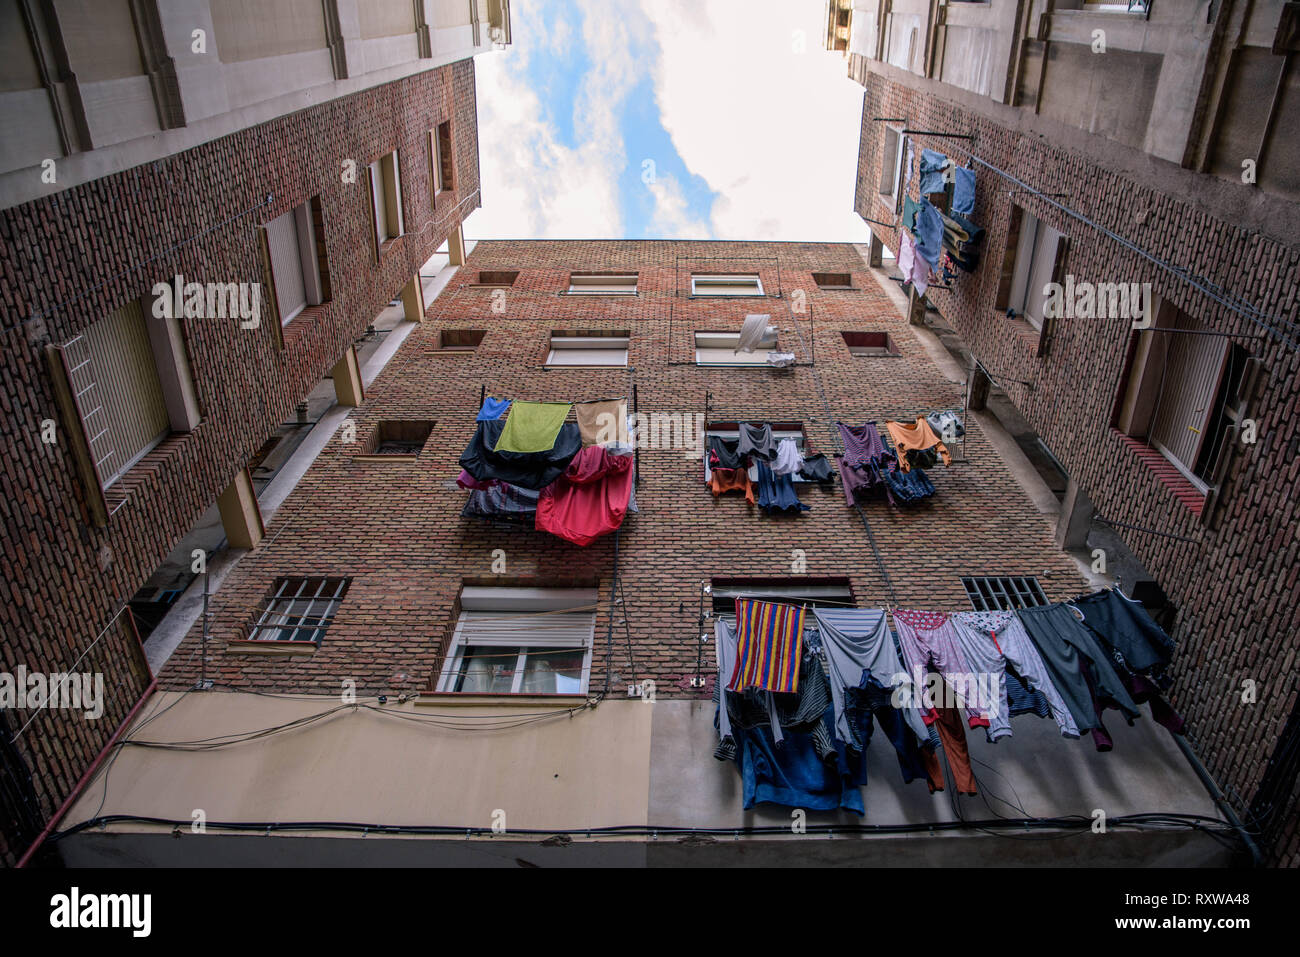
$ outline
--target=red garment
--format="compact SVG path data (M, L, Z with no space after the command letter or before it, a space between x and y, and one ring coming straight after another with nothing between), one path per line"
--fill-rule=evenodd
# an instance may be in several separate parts
M614 455L605 447L593 445L583 447L560 478L540 491L535 520L535 528L558 536L579 545L588 545L597 538L619 528L627 511L634 477L632 455Z

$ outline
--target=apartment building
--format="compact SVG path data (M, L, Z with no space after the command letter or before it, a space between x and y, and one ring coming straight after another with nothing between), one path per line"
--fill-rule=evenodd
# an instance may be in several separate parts
M839 485L797 484L804 513L768 516L736 494L713 495L703 481L701 439L762 420L809 453L837 451L836 427L964 407L966 375L928 331L907 322L905 299L862 248L844 244L662 241L480 241L267 526L265 539L236 566L159 675L157 689L112 757L64 817L55 846L65 862L403 864L703 864L1047 862L1209 864L1229 859L1218 840L1190 828L1144 829L1135 814L1220 815L1172 736L1148 717L1116 728L1113 752L1061 738L1051 721L1017 717L1014 738L994 744L969 734L983 797L962 797L900 780L898 763L883 741L868 751L867 815L809 811L804 832L787 806L742 807L740 779L731 763L715 760L713 623L743 595L763 594L815 607L970 609L1070 599L1101 582L1053 541L1055 501L991 414L970 412L950 466L930 470L937 495L910 510L881 502L850 508ZM475 516L457 476L487 398L550 402L625 401L636 426L632 511L613 533L579 546L502 510ZM999 799L1013 801L1027 817L1109 816L1112 828L1069 841L1008 841L989 828L960 830L962 818L984 820ZM755 353L735 351L749 314L771 317Z
M130 602L178 546L185 582L203 578L207 560L256 548L266 532L253 468L275 435L322 382L333 387L324 404L356 406L365 394L355 344L391 302L412 326L425 311L423 268L441 247L451 264L463 261L462 220L480 204L473 55L510 42L507 0L327 0L251 4L230 0L54 2L5 1L1 6L4 76L0 106L8 127L0 152L2 260L4 453L0 473L5 521L0 561L2 672L18 684L39 675L38 696L5 701L0 711L3 769L0 860L13 865L39 840L156 685ZM202 516L212 514L213 547L185 545ZM84 674L103 679L99 689L59 677Z
M1062 501L1055 542L1125 567L1125 587L1143 595L1168 624L1180 648L1174 703L1188 719L1190 741L1276 864L1300 862L1296 778L1300 717L1296 681L1297 449L1292 421L1297 411L1300 154L1288 132L1300 124L1300 100L1295 95L1296 3L1037 0L1028 3L909 0L830 0L825 45L846 58L848 74L865 88L854 208L871 226L873 262L911 248L915 209L927 198L944 217L955 211L956 183L922 194L924 150L951 160L975 191L963 219L984 233L974 261L936 275L927 290L908 283L912 321L953 330L955 347L972 363L971 406L982 407L991 391L1026 424L1061 475ZM1139 308L1116 308L1112 292L1121 286L1145 295Z

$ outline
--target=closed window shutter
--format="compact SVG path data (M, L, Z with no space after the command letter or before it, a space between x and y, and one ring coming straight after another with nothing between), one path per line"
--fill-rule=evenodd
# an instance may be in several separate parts
M1164 374L1164 386L1151 430L1151 441L1191 472L1195 467L1205 436L1231 343L1227 337L1189 334L1169 334ZM1176 328L1194 330L1202 328L1200 324L1186 316L1180 316Z
M72 384L79 394L94 464L106 488L171 431L169 419L140 302L134 301L88 327L83 334L67 346L74 369Z
M529 647L557 647L584 649L589 648L594 632L594 612L511 612L486 611L462 611L457 626L457 636L462 646L491 643Z
M282 321L286 322L307 306L307 295L302 266L302 252L295 215L295 211L291 210L267 224L267 236L278 303Z
M372 207L371 224L372 237L377 258L382 244L387 237L387 226L385 210L385 200L383 194L382 179L379 173L379 161L368 166L366 173L368 191Z

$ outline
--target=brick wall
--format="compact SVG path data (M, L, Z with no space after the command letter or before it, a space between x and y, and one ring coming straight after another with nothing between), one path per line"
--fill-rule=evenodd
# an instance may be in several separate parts
M1034 382L1033 390L1008 381L1008 395L1066 469L1084 486L1100 514L1113 521L1156 529L1178 538L1119 529L1128 545L1178 606L1175 704L1187 718L1199 753L1243 814L1295 700L1296 643L1300 622L1295 599L1300 568L1296 488L1300 467L1294 444L1296 415L1300 410L1300 355L1270 338L1254 338L1261 328L1041 199L980 168L973 222L987 229L983 262L977 274L958 276L951 291L935 289L928 297L986 367L1006 378ZM1013 201L1070 238L1065 271L1091 282L1150 282L1154 292L1213 330L1233 333L1250 354L1263 360L1264 377L1247 414L1258 422L1258 443L1236 445L1217 503L1203 517L1186 500L1185 489L1163 478L1109 427L1132 333L1128 319L1060 320L1048 338L1046 356L1038 356L1038 337L995 307ZM872 116L906 116L911 129L973 133L978 157L1045 193L1065 194L1061 202L1161 258L1171 261L1277 316L1295 319L1300 285L1300 249L1213 217L1197 204L1194 191L1171 193L1090 162L1088 157L873 73L861 75L866 87L855 208L865 218L892 222L895 218L877 196L884 133ZM1293 797L1285 832L1276 842L1277 861L1294 866L1300 859ZM965 162L964 141L921 136L915 139L917 158L923 145ZM872 224L871 229L890 249L898 250L898 231ZM1257 703L1242 702L1242 685L1247 679L1257 683ZM1244 185L1242 203L1258 204L1261 198Z
M530 528L504 529L459 516L467 494L454 486L459 457L472 435L481 392L539 400L593 400L637 393L639 412L703 413L711 391L715 420L801 421L815 448L831 454L835 418L858 424L894 413L960 405L963 387L941 375L851 246L827 244L483 241L374 384L356 415L356 442L347 446L340 430L272 521L266 542L239 564L215 599L211 674L234 688L338 694L344 679L354 679L358 695L429 689L454 618L453 601L464 583L600 586L591 688L603 689L614 538L581 548ZM700 463L679 450L644 450L640 454L639 514L627 518L620 535L618 565L629 626L613 630L611 686L620 695L633 680L654 679L659 696L708 696L689 685L700 656L709 671L713 640L700 652L698 617L701 580L717 577L793 577L792 551L804 550L808 578L845 576L862 606L882 606L890 599L856 512L846 507L842 491L803 486L798 494L813 509L799 517L766 517L734 493L715 500L703 485ZM877 503L867 510L900 605L968 610L961 574L1036 574L1052 599L1077 595L1084 587L1073 562L1052 546L1051 531L979 429L972 424L966 462L930 472L939 496L910 512ZM228 652L226 646L253 619L277 575L352 575L351 589L319 650L308 656L258 656ZM747 312L768 312L801 364L788 372L766 368L697 368L692 360L694 330L739 330ZM543 370L548 335L559 330L631 330L629 369ZM355 462L376 422L396 418L434 420L434 430L418 461L408 464ZM757 271L772 299L688 299L690 269L709 272ZM570 271L639 272L636 298L565 296ZM845 330L888 330L901 351L900 357L853 357L839 334ZM198 673L198 631L190 633L160 678L166 687L186 687ZM493 289L472 286L480 270L519 270L501 313L493 313ZM438 351L440 331L486 329L482 343L472 355ZM853 291L819 292L810 278L813 271L852 272ZM495 549L506 554L505 574L491 574ZM808 313L792 313L801 293Z
M169 157L0 213L0 304L5 320L4 374L0 394L5 426L0 464L0 505L6 521L0 548L0 617L4 638L0 670L58 671L69 668L247 461L466 215L479 205L474 63L463 61L289 115ZM319 196L325 250L330 266L330 302L306 311L286 328L281 352L270 322L246 331L234 320L186 319L183 328L202 418L194 432L169 439L111 489L119 508L104 529L91 525L85 495L65 443L42 445L40 422L59 418L43 351L45 343L61 343L128 300L151 295L152 285L180 273L190 282L261 282L256 225ZM147 686L150 675L132 635L114 627L76 668L106 671L108 709L98 722L52 710L37 717L18 745L37 779L42 814L52 814ZM365 165L395 148L399 148L406 232L374 262ZM453 124L457 187L432 206L426 131L448 118ZM0 834L0 858L10 863L21 850ZM343 162L356 161L356 183L343 182ZM21 726L30 716L21 711L11 717Z

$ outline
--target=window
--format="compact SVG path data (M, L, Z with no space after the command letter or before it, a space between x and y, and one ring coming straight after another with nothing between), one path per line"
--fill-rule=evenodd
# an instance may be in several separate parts
M905 139L901 130L890 126L885 126L881 171L878 192L891 208L900 209L902 201L903 156Z
M282 323L286 324L310 305L320 305L324 300L322 278L317 255L317 245L312 203L305 203L265 224L265 233L276 302Z
M452 145L450 122L443 122L429 133L430 165L435 198L438 193L454 188L453 150Z
M691 295L696 296L763 296L764 292L758 274L691 274Z
M404 231L401 197L399 152L394 150L369 165L368 174L371 189L372 217L377 250L385 243L401 236Z
M485 330L463 329L461 330L442 330L439 334L439 350L447 352L474 352L485 337Z
M551 334L549 350L545 365L550 366L627 366L630 339L630 331L605 332L601 331L579 331L575 332L555 332Z
M1014 267L1007 306L1023 317L1034 329L1043 330L1045 317L1044 307L1048 297L1046 288L1059 273L1058 265L1064 253L1065 236L1022 209L1012 206L1012 230L1008 237L1008 250L1014 249Z
M852 356L897 356L901 354L890 336L886 332L870 331L842 331L841 334Z
M812 277L817 286L824 290L850 290L854 288L852 284L852 277L850 273L812 273Z
M460 598L461 610L437 686L440 692L488 694L585 694L589 681L597 596L595 588L517 588L464 586Z
M710 585L713 615L734 624L734 603L737 598L805 605L809 607L849 607L855 604L848 579L834 578L820 580L801 579L713 579ZM805 628L815 627L815 619L810 615L805 618Z
M637 295L638 274L615 274L571 273L568 295Z
M84 479L102 505L102 493L172 432L189 432L199 421L197 396L188 361L180 319L146 320L143 302L134 299L60 346L50 347L55 388L76 446L74 452Z
M806 436L801 422L770 422L774 439L778 443L785 439L793 439L801 455L805 453L806 445ZM707 425L705 436L706 448L709 437L717 437L729 442L735 442L739 437L739 424L735 422L718 422ZM805 483L809 480L794 472L790 477L794 483Z
M350 578L321 577L301 578L278 578L260 615L249 631L249 640L311 643L319 646L350 584Z
M403 421L385 420L377 424L369 454L377 456L390 456L413 457L418 456L423 449L431 433L434 423L426 420L407 420Z
M487 286L512 286L519 275L518 271L498 271L483 270L478 273L477 279L474 285Z
M1155 328L1138 334L1133 344L1126 384L1119 401L1115 424L1123 434L1148 442L1202 493L1218 482L1231 445L1231 434L1245 416L1245 401L1260 363L1227 337L1197 334L1210 330L1166 301L1153 306Z
M976 611L1013 610L1019 608L1045 605L1049 603L1036 577L1030 576L1015 577L962 577L961 581L966 590L968 598Z
M749 353L738 352L739 332L695 332L696 365L766 365L768 352L777 349L777 336L773 334L762 339L754 352Z

